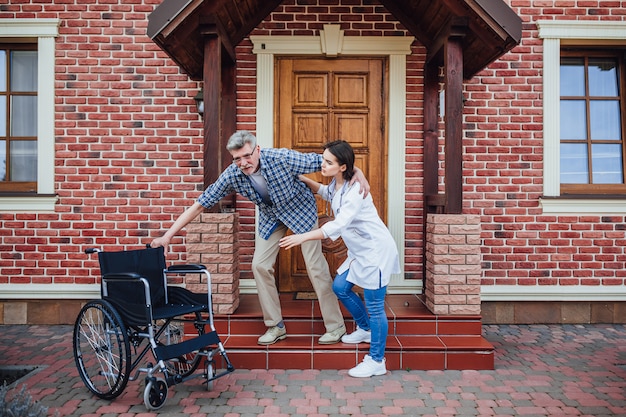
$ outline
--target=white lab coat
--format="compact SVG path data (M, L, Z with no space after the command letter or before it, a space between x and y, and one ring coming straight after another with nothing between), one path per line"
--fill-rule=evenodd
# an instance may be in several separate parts
M387 228L378 215L377 210L370 194L365 198L359 193L360 185L357 181L350 186L346 181L343 188L335 192L325 185L320 186L318 194L328 202L332 196L331 205L335 218L321 227L325 237L335 240L341 237L347 248L347 258L338 269L339 275L349 269L347 281L366 289L377 289L389 284L391 274L400 273L399 257L395 241ZM330 185L334 189L334 180Z

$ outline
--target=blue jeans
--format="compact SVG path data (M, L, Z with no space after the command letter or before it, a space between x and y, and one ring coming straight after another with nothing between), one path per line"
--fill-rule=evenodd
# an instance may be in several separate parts
M371 339L369 355L376 361L381 362L384 357L386 345L386 340L388 332L388 321L385 312L384 304L386 291L386 286L373 290L364 289L365 305L357 293L353 291L354 284L347 281L348 271L345 272L336 276L333 285L333 290L337 297L351 314L358 326L362 329L371 331Z

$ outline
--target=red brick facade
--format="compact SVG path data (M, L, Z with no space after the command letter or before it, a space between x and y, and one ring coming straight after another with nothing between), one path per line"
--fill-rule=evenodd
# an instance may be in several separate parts
M100 1L26 2L10 0L0 7L1 19L59 18L61 22L56 40L55 155L55 187L59 200L53 213L0 212L0 284L88 284L98 282L97 261L82 252L93 245L106 249L138 248L161 234L198 195L202 187L202 123L192 100L200 85L192 81L145 35L148 16L160 1ZM539 205L543 190L542 39L538 38L537 19L626 21L626 1L545 1L505 0L524 22L522 43L465 84L464 214L480 218L482 285L599 286L623 287L626 283L626 218L622 215L545 215ZM346 36L404 36L408 34L393 16L375 1L351 0L318 1L316 5L296 5L296 0L287 0L252 32L256 35L316 35L324 23L341 24ZM407 59L406 178L405 277L422 278L423 263L422 162L422 69L426 51L416 41ZM248 38L237 47L237 128L255 130L256 57ZM250 263L254 245L254 208L249 202L238 199L239 277L251 280ZM192 235L175 237L167 255L170 262L194 261L195 256L186 252Z

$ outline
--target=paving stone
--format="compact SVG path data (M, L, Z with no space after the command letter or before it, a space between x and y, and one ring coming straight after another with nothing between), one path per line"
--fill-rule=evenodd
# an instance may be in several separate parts
M240 369L215 381L213 390L208 392L201 377L170 388L167 401L158 414L167 417L257 417L339 416L352 415L443 417L450 416L624 416L626 412L626 325L574 325L483 325L483 334L495 347L495 371L394 371L378 377L359 379L348 377L346 370L252 370ZM113 401L102 400L91 395L80 379L74 363L72 348L72 326L0 325L0 366L40 366L21 380L35 400L61 416L115 417L152 416L143 405L143 378L128 383L123 393Z

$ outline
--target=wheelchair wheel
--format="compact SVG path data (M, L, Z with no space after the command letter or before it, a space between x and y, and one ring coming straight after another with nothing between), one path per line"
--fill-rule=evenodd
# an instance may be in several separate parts
M190 352L175 358L166 361L166 365L169 372L182 378L184 378L194 373L197 369L202 358L203 357L196 352ZM170 322L157 341L158 344L169 345L179 343L184 340L184 327L183 323L178 323ZM199 335L204 333L202 328L198 330Z
M146 386L144 390L144 403L147 409L152 410L158 410L164 405L167 398L168 390L167 384L164 379L158 378L153 378L149 379L146 379Z
M105 399L113 399L122 393L129 379L131 368L131 358L129 341L125 326L119 314L111 304L105 300L92 300L82 308L76 320L73 335L73 351L76 365L82 380L89 390L99 397Z

